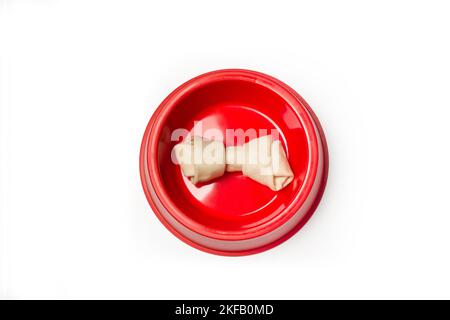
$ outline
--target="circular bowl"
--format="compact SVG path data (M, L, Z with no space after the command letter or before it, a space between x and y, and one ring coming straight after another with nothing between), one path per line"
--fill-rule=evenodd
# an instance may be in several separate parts
M140 171L143 188L150 205L158 218L174 235L191 246L210 253L232 256L254 254L271 248L281 243L297 232L310 218L317 206L323 193L328 173L328 154L324 134L319 122L309 106L294 90L275 78L255 71L235 69L228 69L210 72L191 79L174 90L159 106L150 120L143 137L140 156ZM171 149L182 140L187 133L208 132L208 128L218 131L225 137L228 129L250 130L276 132L283 145L294 174L294 180L281 191L274 191L238 173L227 173L222 177L202 185L194 185L182 175L180 167L171 161Z

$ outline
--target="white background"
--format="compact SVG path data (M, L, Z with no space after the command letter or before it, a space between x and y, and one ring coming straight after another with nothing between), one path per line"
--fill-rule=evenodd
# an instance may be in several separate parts
M449 195L450 80L449 1L239 1L3 1L0 8L0 139L0 241L0 298L450 298L450 214ZM297 235L279 247L259 255L237 258L213 256L193 249L172 236L156 219L146 200L139 181L138 154L143 131L154 109L172 89L192 77L207 71L229 67L254 69L275 76L296 89L313 107L326 131L330 150L330 175L326 193L316 214Z

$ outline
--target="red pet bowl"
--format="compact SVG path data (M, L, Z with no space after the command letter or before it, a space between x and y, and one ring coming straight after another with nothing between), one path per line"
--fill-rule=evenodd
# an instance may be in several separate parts
M193 247L211 253L223 255L246 255L261 252L282 243L298 231L312 215L320 200L326 183L328 168L328 155L325 138L319 122L309 106L294 90L275 78L254 71L231 69L211 72L199 76L183 84L171 93L159 106L150 120L143 138L140 156L140 170L142 183L147 198L158 219L177 237ZM193 130L195 122L201 121L203 130L214 128L226 134L225 129L259 129L276 130L284 147L295 178L286 188L276 192L238 173L226 173L223 177L202 185L194 185L183 176L179 166L171 161L171 150L183 137L173 141L173 131L182 128L187 132Z

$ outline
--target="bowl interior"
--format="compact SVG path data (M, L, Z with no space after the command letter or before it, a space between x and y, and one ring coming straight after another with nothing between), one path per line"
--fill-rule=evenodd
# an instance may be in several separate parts
M212 82L190 91L180 98L166 119L158 141L158 164L159 172L165 191L184 216L183 218L210 231L221 233L239 233L268 221L280 214L289 204L302 187L307 172L309 155L307 135L297 113L277 93L258 83L244 80L224 80ZM269 133L274 129L284 146L289 162L294 173L294 180L286 188L276 192L238 173L226 173L223 177L199 186L194 185L182 175L180 167L171 161L171 151L174 145L181 141L182 137L173 142L173 131L182 128L190 132L194 131L194 126L204 132L212 132L211 128L218 130L226 137L226 129L240 129L250 134L254 128L258 136L264 135L259 131L265 129ZM226 139L227 144L241 144L248 141L252 135L247 135L244 140L231 142ZM206 135L207 138L221 139L219 137Z

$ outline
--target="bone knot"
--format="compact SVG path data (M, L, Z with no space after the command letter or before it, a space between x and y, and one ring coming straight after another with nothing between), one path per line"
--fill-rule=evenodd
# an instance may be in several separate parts
M241 146L230 146L225 148L224 143L196 136L190 138L174 146L175 160L181 167L182 173L194 184L210 181L223 175L225 171L230 172L241 171L243 175L248 177L266 186L275 191L279 191L288 185L293 179L293 173L291 169L284 150L279 140L274 141L270 135L254 139Z

